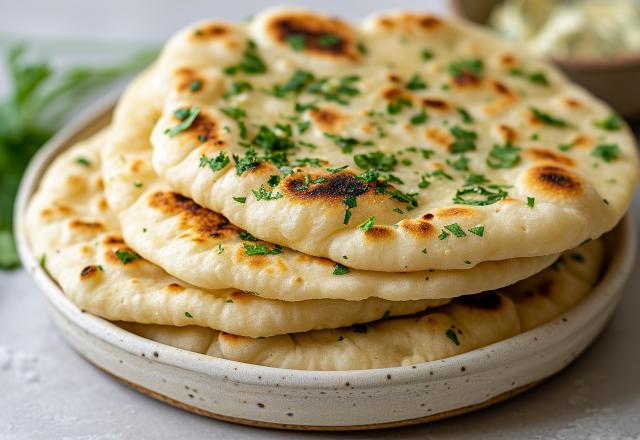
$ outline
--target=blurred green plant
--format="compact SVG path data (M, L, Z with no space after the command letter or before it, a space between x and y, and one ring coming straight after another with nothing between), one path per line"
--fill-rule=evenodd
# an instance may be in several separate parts
M13 205L22 175L30 159L37 151L55 132L73 110L78 108L88 97L116 80L143 68L155 58L157 51L145 51L118 65L107 67L77 67L55 70L48 61L30 61L28 51L25 45L17 45L9 51L7 62L8 76L11 86L8 96L0 104L0 269L18 268L19 262L12 231L13 225Z

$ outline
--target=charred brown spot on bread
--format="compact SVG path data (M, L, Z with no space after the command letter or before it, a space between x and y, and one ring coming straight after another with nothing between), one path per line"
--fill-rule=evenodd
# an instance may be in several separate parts
M100 197L97 202L97 206L100 211L107 211L109 208L108 203L105 197Z
M511 141L512 143L517 141L517 132L511 127L505 124L500 124L497 128L499 134L505 142L506 141Z
M81 280L86 280L90 279L95 278L97 277L100 271L99 267L95 265L90 265L85 267L81 270L80 277Z
M389 101L394 101L401 98L407 100L411 101L412 97L410 93L407 92L401 88L397 87L390 87L382 91L382 97Z
M396 73L388 73L387 78L390 82L397 84L399 84L402 82L402 78Z
M431 221L435 216L431 213L427 213L423 215L422 216L421 218L425 221Z
M512 68L518 65L518 61L517 58L514 54L508 53L507 53L500 55L499 62L503 68Z
M539 192L543 193L548 196L555 197L574 197L582 194L583 189L580 177L574 173L562 167L548 165L550 166L541 166L530 168L527 172L526 178L527 184Z
M563 103L566 107L571 108L578 108L582 107L582 103L578 100L574 98L565 98L564 100L563 98Z
M585 135L579 135L574 138L575 139L571 142L572 148L588 148L592 147L594 143L593 139Z
M295 256L295 262L302 264L320 264L329 267L334 267L336 263L329 259L321 257L312 256L305 254L300 253Z
M459 88L476 87L480 85L483 79L477 75L473 72L468 70L463 70L458 73L452 77L453 83L455 86Z
M442 23L442 21L438 18L434 16L428 15L424 15L417 17L419 23L422 28L427 29L433 29L439 27Z
M394 230L391 227L382 225L374 225L373 227L364 233L365 240L374 241L383 241L392 238L394 234Z
M376 22L381 27L390 30L396 29L405 32L413 30L426 31L432 31L442 26L443 22L437 17L427 14L403 13L392 16L384 15L376 18Z
M219 38L226 35L230 33L230 29L226 24L217 22L213 22L202 25L193 31L192 35L193 39L202 41L212 39Z
M341 20L307 12L284 12L271 18L267 25L267 31L275 40L288 47L292 38L298 39L302 43L299 49L306 53L320 56L330 59L337 59L358 60L359 56L355 46L355 38L349 26Z
M104 182L101 176L96 179L96 186L100 192L104 190Z
M136 159L131 162L129 166L129 170L133 173L140 173L145 167L145 162L139 159Z
M502 296L492 291L486 292L470 295L461 296L458 300L461 304L468 306L469 308L473 308L485 310L497 310L503 307L504 303Z
M419 219L405 219L399 223L399 227L403 230L416 237L422 238L434 236L436 233L436 229L430 222Z
M177 293L185 290L185 287L184 287L179 284L175 283L172 283L166 286L166 290L173 293Z
M332 108L319 108L314 110L310 113L312 118L317 125L325 132L333 133L339 131L344 122L348 120L348 116Z
M148 202L150 207L168 215L175 215L179 216L180 222L179 228L187 232L187 236L197 243L204 243L213 239L218 240L222 240L230 236L239 232L238 228L230 223L225 217L219 214L202 207L194 202L190 199L174 192L167 192L159 191L152 194L149 198Z
M437 98L425 98L422 102L423 106L431 110L440 111L446 111L450 110L450 106L448 102L444 100Z
M118 235L110 235L106 237L105 237L102 243L106 246L117 245L124 244L124 241L122 237Z
M500 81L494 80L492 83L493 90L500 96L503 98L513 99L517 98L513 91Z
M74 230L83 231L100 231L104 229L104 225L99 222L90 222L77 219L69 221L69 227Z
M176 90L179 92L183 92L187 91L194 92L198 92L192 89L194 82L198 81L198 90L204 87L205 82L202 76L197 74L197 73L193 68L187 67L179 67L174 71L174 75L176 78Z
M284 181L282 186L285 194L291 199L306 200L310 201L319 200L325 200L337 203L342 203L342 200L348 195L359 196L368 192L371 187L359 179L349 172L341 172L339 173L323 175L325 182L308 185L305 189L304 176L298 173L288 176Z
M444 148L449 148L453 140L452 136L447 132L437 127L429 127L425 131L426 138L440 146Z
M187 136L191 137L192 141L200 144L207 143L207 145L215 144L218 147L222 147L225 143L225 139L221 134L219 121L210 115L205 114L201 111L190 126L180 136ZM175 117L174 125L181 122Z
M251 301L255 301L256 297L255 296L250 294L243 291L238 290L238 291L233 292L230 299L235 303L250 303Z
M453 207L443 208L435 211L436 216L440 218L468 218L472 217L477 213L474 209L470 207L455 206Z
M526 156L533 160L542 161L547 161L552 162L559 165L563 165L571 167L575 165L575 161L571 157L561 154L553 152L548 150L537 148L530 148L525 151Z

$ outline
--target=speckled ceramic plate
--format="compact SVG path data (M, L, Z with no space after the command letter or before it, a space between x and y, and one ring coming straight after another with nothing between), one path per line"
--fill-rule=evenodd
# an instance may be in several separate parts
M106 321L79 310L39 266L29 249L21 227L26 203L37 186L42 173L55 156L76 141L89 135L107 124L114 100L112 96L98 104L82 118L67 126L34 158L23 180L16 207L17 242L23 263L43 292L54 320L71 345L92 363L121 381L147 394L176 406L204 415L234 422L267 427L318 430L346 430L391 427L430 421L478 409L506 399L531 387L565 367L583 351L602 330L618 302L622 287L632 268L636 247L635 232L629 219L625 219L608 237L608 264L602 278L591 294L578 305L552 322L504 341L451 358L406 367L340 372L319 372L269 368L220 359L174 348L133 335Z

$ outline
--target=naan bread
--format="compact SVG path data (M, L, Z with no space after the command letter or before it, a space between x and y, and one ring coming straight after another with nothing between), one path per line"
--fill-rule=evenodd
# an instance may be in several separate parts
M159 113L150 104L152 93L148 85L154 72L150 71L139 78L125 92L114 114L114 129L103 151L105 185L110 207L117 213L125 241L138 253L176 277L198 287L209 289L236 288L257 293L262 297L290 301L333 298L355 301L375 297L396 301L407 300L448 298L503 287L538 272L552 263L558 255L516 259L482 263L469 270L422 271L407 273L378 272L346 269L350 259L342 258L339 264L323 258L311 256L256 239L231 223L223 216L198 205L191 200L173 191L151 168L152 149L148 137Z
M136 106L162 108L152 135L154 168L177 192L214 211L258 238L359 269L394 272L433 269L468 269L485 261L545 255L563 251L610 230L626 212L637 181L638 159L630 129L606 105L572 83L551 66L477 28L424 14L390 13L374 17L357 26L305 10L275 8L259 14L249 23L203 22L182 30L167 43L151 84L156 92ZM131 113L116 123L117 129L146 141L148 124L136 127L137 118Z
M116 218L108 209L100 173L100 152L109 133L103 132L61 154L46 172L28 208L26 230L33 252L71 300L82 309L110 320L177 326L201 326L250 337L259 337L318 329L336 328L379 319L384 316L408 315L450 302L446 299L394 302L373 298L362 301L328 300L308 300L293 303L262 298L235 289L205 290L194 287L169 275L160 268L138 256L122 240ZM204 333L195 332L195 338Z
M414 364L453 356L503 340L554 319L581 300L593 287L598 279L602 265L604 249L602 240L596 240L564 253L553 266L526 280L498 291L457 298L451 304L415 316L380 321L363 326L279 336L262 339L252 339L212 331L202 335L199 346L208 348L195 351L226 359L274 367L311 370L347 370L391 367ZM174 342L178 336L190 330L167 327L127 325L126 329L144 337L181 348L189 349Z

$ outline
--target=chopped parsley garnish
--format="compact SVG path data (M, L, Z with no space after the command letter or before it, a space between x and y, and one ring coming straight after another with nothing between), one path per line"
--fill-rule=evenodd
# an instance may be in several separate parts
M239 203L246 203L246 197L233 197L233 200Z
M269 249L265 244L259 243L255 244L243 243L243 247L246 255L275 255L283 253L283 252L280 246L276 245L273 249Z
M410 123L413 125L419 125L425 123L428 119L428 117L425 109L421 108L420 112L414 115L410 118Z
M387 191L387 196L388 194L390 199L395 199L401 202L408 204L407 209L410 210L418 206L418 202L416 198L417 193L406 193L401 191L397 189Z
M434 150L427 149L423 148L422 150L421 148L421 153L424 159L428 159L435 153Z
M192 93L194 93L200 90L202 86L202 81L198 79L195 79L190 83L189 88Z
M597 157L607 162L611 162L617 159L620 155L620 147L616 144L600 144L595 147L591 152L591 156Z
M615 131L619 130L622 126L622 121L620 117L614 113L601 120L597 120L593 122L593 126L609 131Z
M433 52L428 49L423 49L421 52L421 56L423 60L427 61L431 60L434 56Z
M267 67L258 54L256 43L249 39L243 53L243 57L240 63L228 67L224 69L224 73L231 75L241 72L248 74L259 74L267 72Z
M455 345L459 346L460 344L457 335L453 329L448 329L446 332L446 337L450 339Z
M533 197L527 197L527 205L529 208L533 208L535 204L535 198Z
M457 107L459 108L456 108L457 113L461 116L463 122L467 124L471 124L475 121L474 120L467 110L461 107Z
M231 299L227 299L229 300L225 300L225 303L232 304L234 301Z
M221 243L219 243L217 247L217 251L216 251L218 255L222 254L224 251L224 249Z
M548 86L549 82L545 74L541 71L537 71L527 72L520 68L514 68L508 71L511 76L524 78L533 83L540 85Z
M244 121L246 117L246 111L238 107L221 107L220 109L224 114L233 119L237 122L241 138L246 140L247 134L247 130Z
M332 47L337 45L341 43L342 39L338 36L334 34L323 34L318 37L316 41L319 47L326 48Z
M507 196L506 192L500 188L495 188L495 192L479 185L474 185L469 187L465 187L457 190L453 200L454 204L460 204L482 206L493 204L503 199Z
M253 90L252 84L246 81L236 81L238 82L233 82L229 90L226 91L223 97L226 99L240 94L244 92Z
M398 114L402 112L405 107L409 108L413 106L413 104L411 100L401 96L398 96L392 101L388 103L387 108L387 112L390 114Z
M91 165L91 163L87 158L83 157L79 157L75 159L75 163L86 167L90 167Z
M333 273L333 275L342 275L346 274L350 272L348 268L345 266L339 263L336 263Z
M288 45L294 50L296 51L300 51L304 49L305 47L305 39L304 35L300 34L291 34L286 36L285 40Z
M46 270L46 254L42 254L41 259L40 257L39 263L40 267L44 270Z
M498 145L494 144L486 161L487 165L491 168L500 169L512 168L517 165L520 159L519 153L522 149L512 145L511 141L507 141L505 145Z
M343 165L345 166L336 167L332 167L326 168L326 172L327 171L333 174L337 173L346 169L350 166L348 165Z
M133 183L133 186L137 188L141 188L143 187L143 183L138 181L137 181Z
M380 151L376 151L365 154L358 154L353 157L355 164L363 170L375 169L381 171L391 171L395 168L397 161L394 154L386 154Z
M247 151L245 156L241 158L234 153L233 158L235 164L236 172L238 176L242 175L246 171L255 168L258 164L268 159L264 156L258 158L256 151L250 147Z
M464 231L457 222L452 224L446 225L443 227L452 233L457 237L462 237L466 235Z
M193 316L190 312L186 311L184 314L185 317L188 318L193 318Z
M283 197L281 193L279 192L273 193L273 191L268 191L268 190L264 188L264 185L260 185L260 187L256 190L251 190L254 195L257 201L264 200L275 200L279 199Z
M367 48L363 42L362 41L358 41L356 47L358 51L361 55L366 55L368 52Z
M375 218L376 217L372 216L366 220L358 226L362 231L366 233L367 232L373 228L375 222Z
M571 126L571 124L565 120L555 117L551 116L551 115L540 110L534 107L531 107L530 110L535 118L539 121L547 125L562 128L566 128Z
M478 225L480 226L473 227L467 230L470 232L475 235L482 237L484 233L484 229L485 229L483 225Z
M557 147L559 150L565 152L570 150L573 146L573 144L569 143L567 144L559 144Z
M437 236L438 240L443 240L449 237L449 233L445 232L447 231L443 231Z
M484 64L482 60L477 58L471 58L467 59L463 59L453 63L449 64L448 70L451 75L455 77L471 76L478 79L482 78L484 71Z
M422 79L418 73L414 73L405 85L405 88L409 90L422 90L427 88L428 87L426 82Z
M197 105L190 108L181 108L174 111L175 117L181 121L181 123L172 128L166 128L165 133L170 137L174 137L186 130L190 127L197 117L200 111L199 105L198 107Z
M461 155L457 160L453 161L447 160L447 164L451 166L453 168L459 171L467 171L469 170L468 165L469 159L463 155Z
M454 141L449 145L449 149L451 153L462 153L475 150L476 148L475 142L477 138L477 133L473 131L464 129L458 126L455 126L450 129L450 133L454 136Z
M258 241L258 239L250 233L246 231L240 231L238 234L240 239L244 241L254 241L252 242Z
M370 141L361 141L352 137L348 137L336 135L337 134L324 133L325 136L333 141L335 144L341 148L343 153L347 154L352 152L354 147L360 145L364 146L368 146L374 143Z
M278 97L282 98L287 96L290 93L294 93L296 94L302 92L307 84L314 80L314 75L309 72L304 70L298 69L292 75L284 84L280 85L275 85L273 88L273 94Z
M464 186L476 185L486 183L490 182L489 181L483 174L478 174L472 173L467 177L465 181Z
M127 249L119 249L115 251L115 253L116 257L125 265L132 261L136 260L140 258L140 256L136 253Z
M351 209L356 207L357 205L357 201L355 196L351 194L348 194L345 198L342 203L346 205L347 207L344 218L343 222L346 226L348 224L351 217Z
M211 158L207 158L204 154L200 158L200 162L199 167L202 168L208 165L213 172L216 172L226 167L230 162L230 161L225 151L220 151L217 156Z

